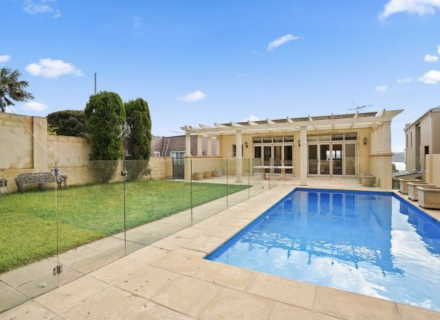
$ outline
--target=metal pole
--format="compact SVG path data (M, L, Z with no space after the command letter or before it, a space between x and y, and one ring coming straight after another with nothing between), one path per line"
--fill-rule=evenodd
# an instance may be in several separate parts
M95 71L94 76L94 93L96 96L97 90L97 74Z
M227 203L227 208L229 208L228 198L229 194L229 190L228 186L229 188L228 181L228 174L229 176L228 171L229 173L228 166L228 159L224 159L226 160L226 185L227 193L226 197Z
M193 225L193 175L192 171L193 173L192 166L192 159L190 159L190 168L191 184L191 225Z

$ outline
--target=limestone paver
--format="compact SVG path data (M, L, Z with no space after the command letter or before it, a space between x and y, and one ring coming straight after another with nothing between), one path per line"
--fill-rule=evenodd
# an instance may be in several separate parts
M382 299L374 298L353 293L334 289L325 287L319 287L316 298L314 310L321 313L330 315L339 318L359 320L374 319L401 319L401 318L398 312L396 303Z
M270 300L245 294L241 292L230 289L223 289L211 302L203 313L200 318L205 319L267 319L273 307L274 302Z
M202 312L211 301L220 291L219 287L207 282L193 278L186 277L184 276L176 281L152 298L153 301L174 310L195 318Z
M206 253L189 249L183 248L179 248L173 251L174 252L180 252L186 254L191 254L196 256L202 258L202 259L206 257L207 255Z
M159 259L151 263L151 265L160 268L173 272L181 274L190 275L194 274L207 262L199 257L193 254L181 252L174 251Z
M280 303L276 303L269 318L271 320L305 320L303 319L312 320L329 320L338 319L333 317L294 306L284 304Z
M21 303L25 302L28 298L24 295L19 292L18 291L11 288L7 288L1 291L0 292L0 310L7 310Z
M95 320L106 319L120 319L134 310L139 308L145 304L147 300L143 298L135 296L129 293L114 287L108 287L108 288L93 296L83 301L62 314L63 317L67 319L91 319Z
M195 319L187 316L149 301L147 301L143 306L135 310L134 310L122 319L133 320L146 320L144 319L153 320L161 320L165 319L170 320L190 320Z
M96 271L91 273L90 276L94 277L107 283L112 284L116 283L127 276L144 267L149 263L166 255L168 251L163 250L153 247L147 247L128 256L118 260L113 263L106 266Z
M115 285L125 290L148 299L156 295L159 291L163 289L175 280L182 276L179 274L175 273L151 266L147 266L124 278L118 283Z
M312 309L318 286L310 283L292 280L284 278L263 273L259 273L254 281L248 290L249 293L268 298L307 309Z
M0 314L0 320L25 320L46 319L62 319L59 316L38 304L32 301L28 301L13 309Z
M230 238L243 228L239 227L232 227L221 225L220 225L212 229L204 231L204 235L210 237L215 237L219 238L228 239Z
M174 234L175 236L182 237L186 238L193 239L197 238L205 234L205 230L197 228L190 227L182 230Z
M212 262L207 264L198 272L193 276L205 281L239 290L245 290L250 284L256 276L258 274L256 272L232 266L214 262Z
M183 246L184 248L197 251L208 253L213 251L226 241L225 240L224 238L211 237L207 237L203 236L205 237L200 237L191 241Z
M182 247L186 244L192 241L192 239L182 237L173 235L167 237L152 244L152 246L163 249L169 250L173 250Z
M440 314L437 312L431 311L429 310L402 304L397 304L399 314L401 315L402 319L407 320L422 320L427 319L436 320L440 319Z
M108 285L100 281L88 276L84 276L35 299L35 301L51 310L52 311L61 314L80 303L86 299L91 297L106 289Z

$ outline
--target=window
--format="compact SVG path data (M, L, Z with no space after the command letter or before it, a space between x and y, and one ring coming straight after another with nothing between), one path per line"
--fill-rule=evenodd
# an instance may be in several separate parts
M253 143L261 143L262 142L262 138L260 137L253 137Z
M236 156L236 146L234 143L232 146L232 157L235 158ZM242 158L243 156L243 144L242 146Z
M406 148L408 148L408 134L406 134Z
M185 151L171 151L170 154L171 158L176 159L183 159L185 156Z
M332 134L332 141L342 141L344 139L344 135L342 134Z
M273 142L276 143L282 143L283 141L283 137L281 136L277 136L273 137Z
M413 132L410 133L411 137L411 148L413 144L413 142L412 135L413 137L412 133Z
M202 156L206 156L206 151L204 150L202 150Z
M345 136L345 140L357 140L357 133L346 133Z

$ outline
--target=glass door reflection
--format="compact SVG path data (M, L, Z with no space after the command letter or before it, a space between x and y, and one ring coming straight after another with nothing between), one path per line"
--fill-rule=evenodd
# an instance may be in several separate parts
M320 168L320 174L323 175L329 175L330 173L330 145L328 144L321 144L320 147L320 162L319 160Z
M335 175L342 175L343 173L343 151L342 144L333 144L332 147L332 174Z

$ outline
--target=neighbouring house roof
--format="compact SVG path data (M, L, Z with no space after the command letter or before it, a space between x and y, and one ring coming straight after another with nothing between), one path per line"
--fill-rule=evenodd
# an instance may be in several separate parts
M415 121L412 123L406 124L404 130L405 131L406 131L411 127L415 125L420 123L420 121L428 115L433 112L440 112L440 106L438 107L432 108L427 111Z
M198 128L189 126L181 127L186 133L206 135L222 135L233 134L238 130L248 133L261 133L272 132L295 131L300 131L302 127L311 130L325 130L348 129L355 129L372 127L381 125L384 121L390 121L404 110L384 110L378 112L358 113L349 114L318 116L312 116L297 118L291 118L270 120L238 122L222 123L224 124L214 123L214 127L200 124Z

